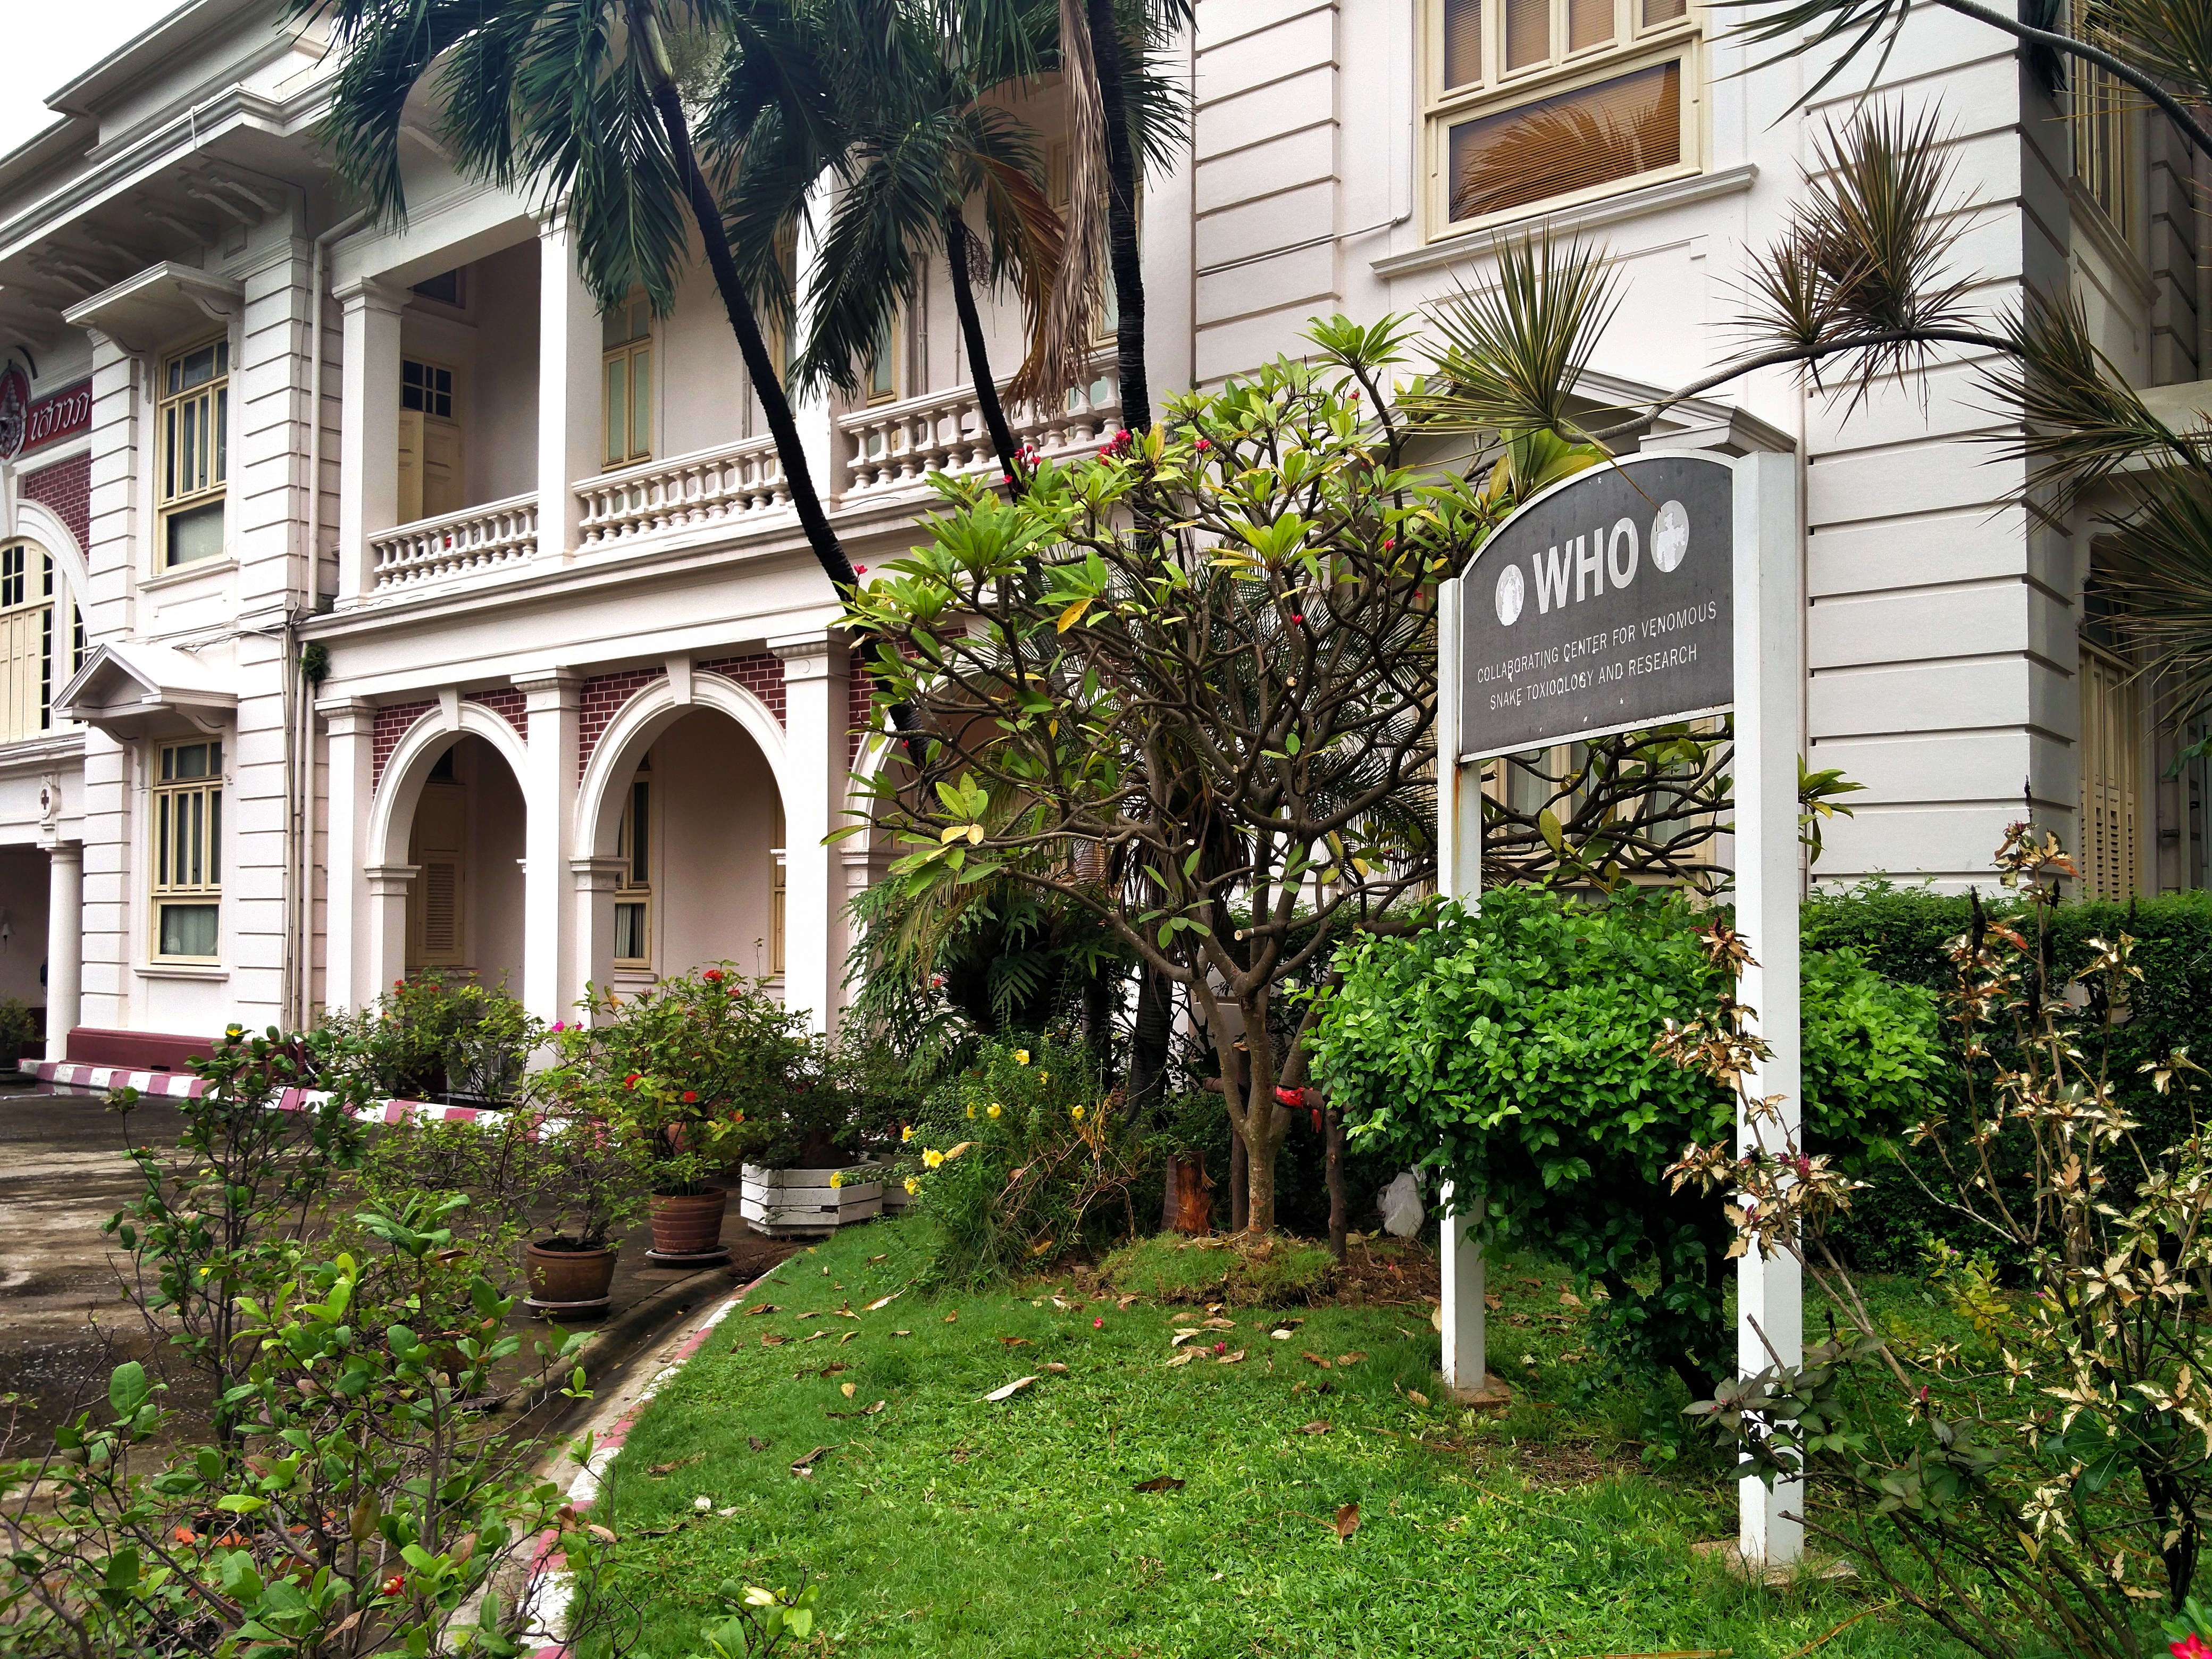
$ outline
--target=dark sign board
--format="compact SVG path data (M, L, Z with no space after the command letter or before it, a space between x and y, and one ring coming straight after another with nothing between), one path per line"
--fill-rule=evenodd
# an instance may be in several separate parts
M11 364L0 373L0 460L13 460L21 453L89 428L91 412L91 382L88 380L34 400L31 398L27 378L20 367Z
M1632 457L1592 468L1534 498L1491 537L1463 576L1460 758L1471 760L1718 712L1733 703L1734 470L1725 459L1682 453Z

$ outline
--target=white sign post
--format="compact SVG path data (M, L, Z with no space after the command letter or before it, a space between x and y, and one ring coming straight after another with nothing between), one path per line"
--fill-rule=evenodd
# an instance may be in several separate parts
M1795 1138L1800 1124L1799 878L1796 776L1801 646L1796 458L1768 453L1729 459L1702 452L1649 452L1584 472L1532 498L1494 533L1466 574L1439 590L1439 751L1453 757L1438 784L1438 890L1473 908L1481 890L1482 762L1498 755L1734 709L1735 924L1757 960L1738 988L1772 1054L1745 1084L1753 1098L1781 1096L1781 1132ZM1445 1218L1442 1269L1443 1376L1463 1396L1486 1389L1483 1262L1472 1228L1481 1214L1479 1197ZM1796 1261L1751 1253L1740 1259L1737 1364L1741 1374L1802 1360L1802 1292ZM1747 1565L1788 1565L1802 1551L1802 1482L1741 1481L1739 1552ZM1757 1131L1744 1125L1737 1140L1747 1151Z

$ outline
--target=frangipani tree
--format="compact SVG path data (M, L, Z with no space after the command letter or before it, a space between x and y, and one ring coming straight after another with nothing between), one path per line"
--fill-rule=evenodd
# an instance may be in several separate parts
M1545 471L1416 471L1384 376L1403 356L1411 325L1395 317L1366 327L1340 319L1315 326L1311 363L1279 361L1218 393L1180 397L1151 432L1118 434L1093 462L1041 467L1020 499L940 480L948 507L926 522L927 539L854 598L851 619L875 641L870 664L878 700L907 702L927 735L916 771L884 775L874 785L876 813L904 848L887 879L919 892L1008 878L1087 906L1151 969L1182 988L1215 1034L1242 1034L1249 1059L1227 1110L1248 1156L1250 1227L1273 1225L1275 1157L1304 1082L1304 1025L1279 1044L1285 982L1321 972L1336 944L1361 930L1412 927L1433 874L1436 584L1458 573L1521 494L1598 458L1595 450L1544 449Z

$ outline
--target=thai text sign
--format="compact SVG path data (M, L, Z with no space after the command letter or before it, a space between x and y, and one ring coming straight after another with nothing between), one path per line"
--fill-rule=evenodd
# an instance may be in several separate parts
M1725 458L1666 453L1597 465L1534 497L1494 532L1464 574L1459 757L1468 761L1718 712L1733 703L1734 469Z

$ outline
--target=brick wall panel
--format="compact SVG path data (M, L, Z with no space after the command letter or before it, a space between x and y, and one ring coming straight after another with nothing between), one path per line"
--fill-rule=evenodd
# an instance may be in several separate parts
M482 705L500 714L526 742L528 735L527 699L520 689L507 687L466 693L464 700Z
M372 738L372 792L380 786L384 769L410 728L437 706L434 702L419 702L384 707L378 708Z
M18 484L21 499L37 501L55 513L75 535L81 551L88 551L90 540L90 500L91 455L88 453L24 475Z
M599 739L623 706L647 685L665 677L665 668L642 668L592 677L585 681L581 692L579 715L580 740L577 774L580 780Z

